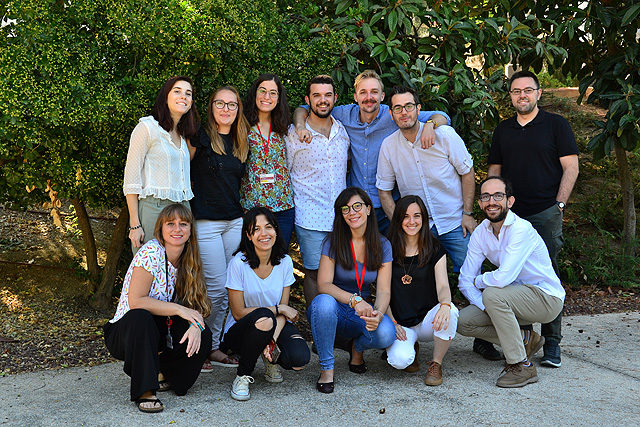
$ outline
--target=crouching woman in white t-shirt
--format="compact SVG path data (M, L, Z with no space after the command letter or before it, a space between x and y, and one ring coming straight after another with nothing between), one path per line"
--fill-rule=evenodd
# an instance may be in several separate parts
M252 375L258 357L262 355L266 370L265 379L269 382L275 383L282 382L283 378L276 364L288 370L301 370L309 362L310 352L306 342L291 322L298 319L298 311L288 305L290 286L295 282L292 259L287 255L287 249L274 214L269 209L262 207L254 207L245 214L240 245L228 266L226 287L228 290L230 313L227 319L221 347L223 351L232 351L240 355L239 364L231 392L232 397L237 400L246 400L250 399L249 384L254 382Z

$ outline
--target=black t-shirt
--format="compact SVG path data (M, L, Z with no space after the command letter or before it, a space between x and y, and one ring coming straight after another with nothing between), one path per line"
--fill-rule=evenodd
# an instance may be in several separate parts
M220 134L224 144L226 154L222 155L216 154L211 147L210 137L201 126L195 137L191 140L191 144L197 149L190 166L191 174L191 183L194 196L190 203L192 211L196 219L219 220L232 220L243 216L243 211L240 201L240 186L246 165L233 155L233 141L231 135Z
M524 126L519 125L515 116L500 123L495 129L487 163L501 165L501 176L509 180L513 186L515 201L512 210L522 218L539 213L555 204L563 171L559 158L566 156L579 154L574 135L567 120L561 116L540 109L536 117Z
M404 268L395 261L392 265L391 296L390 306L395 319L401 326L412 327L423 321L429 310L439 303L437 293L434 268L436 264L446 253L444 248L440 246L438 251L424 267L417 267L418 256L404 258ZM410 285L403 284L401 278L406 274L413 276Z

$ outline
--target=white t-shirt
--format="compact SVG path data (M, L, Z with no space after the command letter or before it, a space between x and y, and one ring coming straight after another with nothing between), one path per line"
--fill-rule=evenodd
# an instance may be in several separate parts
M280 303L282 296L283 288L290 286L295 282L293 271L293 263L291 259L288 255L281 259L279 264L275 266L267 278L263 279L258 276L248 264L242 260L243 253L239 251L231 260L227 268L227 279L226 288L243 292L245 307L272 307ZM230 311L225 322L225 334L236 322Z

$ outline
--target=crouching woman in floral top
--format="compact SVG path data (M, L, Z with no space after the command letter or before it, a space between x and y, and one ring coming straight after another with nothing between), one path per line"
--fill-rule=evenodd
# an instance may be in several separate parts
M202 365L211 348L211 333L202 319L209 315L211 308L200 266L200 258L191 211L181 204L172 204L162 210L156 222L154 232L155 239L149 241L137 252L127 272L115 316L104 327L105 343L112 356L124 362L124 372L131 377L131 400L136 402L138 409L143 412L160 412L165 407L156 396L156 392L171 389L179 396L184 395L197 379Z

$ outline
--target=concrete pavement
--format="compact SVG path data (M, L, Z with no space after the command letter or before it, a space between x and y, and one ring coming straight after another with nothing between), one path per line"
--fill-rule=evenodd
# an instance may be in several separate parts
M317 356L313 355L309 366L300 373L284 371L284 383L270 384L263 379L264 368L260 360L254 373L255 383L251 385L251 400L237 403L229 395L236 369L216 367L212 374L202 374L187 396L178 397L170 391L158 394L165 406L164 413L143 415L129 400L129 379L122 371L121 362L86 368L73 368L0 377L0 424L15 426L87 425L92 426L156 425L194 426L203 425L226 426L303 425L326 426L334 425L453 426L488 425L555 426L640 426L640 312L589 316L574 316L563 319L562 367L558 369L539 367L540 351L534 358L540 379L538 383L515 389L500 389L494 384L505 363L487 361L471 351L472 339L457 335L444 361L444 384L438 387L425 386L423 381L433 344L422 344L419 358L422 368L416 375L394 370L381 360L379 351L368 351L364 356L370 371L363 375L352 374L347 368L347 353L336 349L336 391L330 395L319 394L314 388L319 372Z

